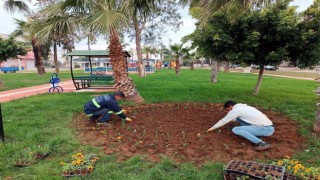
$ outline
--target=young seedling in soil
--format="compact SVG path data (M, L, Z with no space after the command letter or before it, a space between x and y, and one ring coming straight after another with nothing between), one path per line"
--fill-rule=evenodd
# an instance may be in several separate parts
M186 137L186 135L184 131L181 131L182 135L182 138L185 139Z

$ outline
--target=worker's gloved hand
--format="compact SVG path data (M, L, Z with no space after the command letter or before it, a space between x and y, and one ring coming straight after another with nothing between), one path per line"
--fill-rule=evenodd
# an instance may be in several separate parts
M125 119L125 120L129 122L132 122L132 119L128 117Z
M130 111L123 109L122 112L126 114Z
M207 132L213 131L215 129L211 127L211 128L208 129Z

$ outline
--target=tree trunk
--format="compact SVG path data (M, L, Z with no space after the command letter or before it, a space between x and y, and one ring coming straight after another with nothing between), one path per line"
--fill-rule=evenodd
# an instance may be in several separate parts
M38 46L37 41L34 37L32 40L32 45L35 58L35 65L37 69L38 75L42 75L41 76L45 74L45 71L43 62L42 53L42 49L41 45L39 45Z
M57 73L58 75L59 71L59 67L57 55L57 44L55 40L54 43L54 59L55 69L55 73Z
M127 98L132 100L136 102L143 102L144 100L139 94L137 91L132 79L128 77L128 74L127 69L126 60L123 53L121 44L119 40L119 37L116 31L117 30L112 29L110 33L110 42L109 47L110 55L109 53L110 61L114 73L115 83L114 87L118 90L123 92Z
M231 64L227 61L225 61L225 72L229 72L229 64Z
M176 75L180 75L180 65L179 56L177 57L175 63L176 61L176 65L175 69Z
M221 70L221 62L219 61L217 61L217 72L220 72Z
M320 132L320 103L318 98L317 109L317 120L314 124L313 130L314 132L319 134ZM316 91L318 97L320 97L320 87L318 87ZM320 78L316 79L316 82L320 83L320 79L318 79Z
M144 65L142 56L141 39L141 33L137 19L137 16L135 15L134 14L133 21L136 34L136 47L138 59L137 65L138 67L138 75L141 77L145 77L146 75L144 69Z
M90 38L88 34L87 40L88 50L91 50L90 43Z
M253 93L254 95L258 95L259 90L261 86L262 80L264 69L264 67L262 66L260 66L259 74L257 83L255 89Z
M211 79L210 79L212 83L216 83L217 81L217 61L213 60L215 61L212 61L211 66Z
M194 70L194 61L191 61L191 68L189 69Z

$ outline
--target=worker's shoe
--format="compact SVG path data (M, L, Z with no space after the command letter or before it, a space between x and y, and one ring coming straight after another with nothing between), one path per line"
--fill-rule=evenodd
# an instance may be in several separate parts
M257 151L260 151L268 149L270 146L270 145L265 142L261 141L263 142L258 143L254 149Z
M105 122L99 122L98 121L97 126L110 126L112 124Z

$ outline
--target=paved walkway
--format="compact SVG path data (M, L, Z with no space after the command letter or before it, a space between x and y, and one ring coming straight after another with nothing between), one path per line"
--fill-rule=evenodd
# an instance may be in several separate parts
M48 84L36 86L29 87L16 89L12 90L4 91L0 92L0 103L6 102L17 99L35 95L46 93L48 93L49 88L53 86L52 85L48 83ZM61 81L59 84L63 89L65 91L61 92L60 90L60 93L71 92L88 92L86 91L95 92L107 92L114 91L114 89L113 88L105 89L88 89L76 90L72 81L73 80L68 80L66 81ZM57 93L57 91L53 92L51 90L51 93Z

